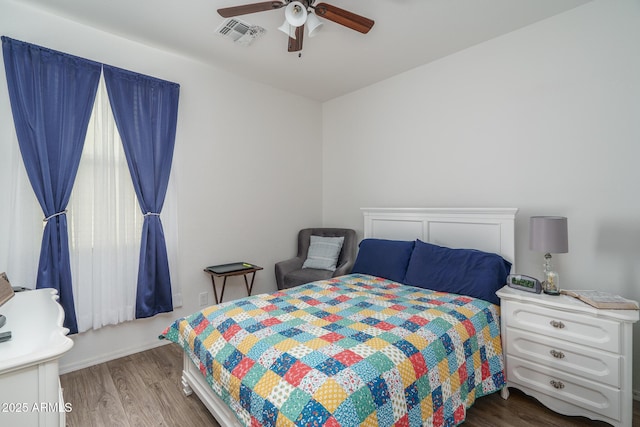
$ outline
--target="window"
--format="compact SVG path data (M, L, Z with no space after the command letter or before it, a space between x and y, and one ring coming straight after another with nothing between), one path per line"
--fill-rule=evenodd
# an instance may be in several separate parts
M74 187L68 206L69 244L74 298L79 332L134 319L141 232L143 217L134 191L120 139L111 110L103 78L101 78ZM4 224L2 231L6 238L0 241L0 263L5 265L12 284L34 288L42 236L42 212L29 183L14 134L14 148L3 147L2 165L9 178L0 185L9 200L0 211L0 223ZM177 279L177 214L174 172L172 172L161 218L163 223L171 272L174 308L183 305Z

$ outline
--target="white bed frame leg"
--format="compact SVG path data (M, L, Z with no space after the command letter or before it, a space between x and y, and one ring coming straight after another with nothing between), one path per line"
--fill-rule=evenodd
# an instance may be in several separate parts
M190 396L193 392L193 391L186 378L185 379L185 374L183 370L182 380L181 378L182 388L183 392L185 396Z
M507 386L504 386L501 390L501 397L505 400L507 400L509 396L509 391Z

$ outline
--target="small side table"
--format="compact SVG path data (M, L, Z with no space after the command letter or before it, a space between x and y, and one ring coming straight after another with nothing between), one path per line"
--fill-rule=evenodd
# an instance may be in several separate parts
M248 296L250 296L252 291L256 272L264 268L250 263L242 262L233 263L210 266L204 269L205 272L211 275L213 289L215 302L217 304L222 302L223 297L226 285L227 278L231 276L236 276L243 275L244 280ZM218 301L217 291L215 281L215 277L223 277L223 283L220 295L220 299ZM252 274L250 284L247 278L248 274Z

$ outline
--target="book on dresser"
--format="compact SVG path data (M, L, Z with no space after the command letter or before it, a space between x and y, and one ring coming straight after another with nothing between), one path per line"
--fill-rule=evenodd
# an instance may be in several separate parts
M637 302L617 295L602 291L592 290L562 290L561 293L578 299L594 307L602 309L638 310L640 308Z
M14 292L9 281L5 272L0 273L0 306L1 306L14 296Z

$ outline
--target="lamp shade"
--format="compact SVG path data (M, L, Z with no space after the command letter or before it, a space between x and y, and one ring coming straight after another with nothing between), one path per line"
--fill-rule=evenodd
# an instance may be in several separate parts
M530 218L530 235L529 241L531 250L546 253L568 253L568 230L566 217L552 216L534 216Z
M285 11L285 17L287 21L291 26L295 27L299 27L305 24L307 17L307 11L305 6L301 2L297 1L293 1L286 6Z
M290 37L294 39L296 39L295 31L295 27L292 27L285 19L284 23L277 29L279 30L286 34Z
M316 35L323 25L323 24L318 18L315 14L312 13L308 14L308 15L306 23L308 30L309 37L313 37Z

